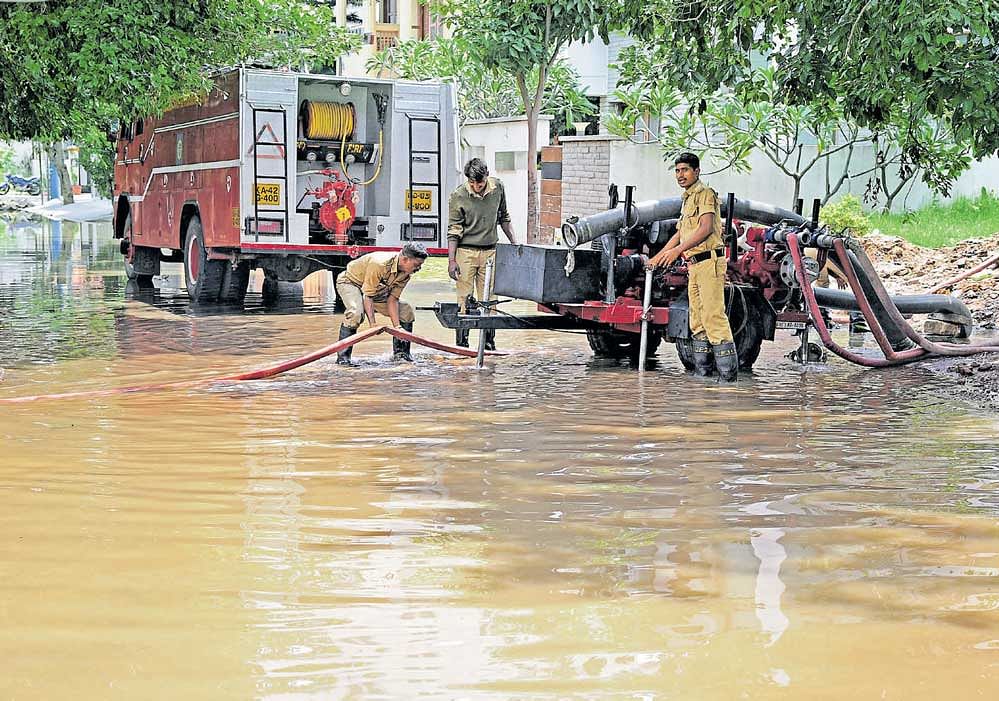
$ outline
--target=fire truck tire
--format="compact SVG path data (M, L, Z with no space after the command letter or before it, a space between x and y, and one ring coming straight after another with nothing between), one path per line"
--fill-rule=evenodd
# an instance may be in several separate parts
M227 265L226 260L209 260L204 242L204 236L201 222L199 216L193 216L188 224L184 245L184 263L186 284L190 300L195 304L205 304L218 302Z
M290 282L277 279L277 278L266 275L262 284L261 295L262 303L266 306L276 306L280 301L283 305L302 301L304 294L304 288L300 282Z
M138 288L149 288L153 287L152 277L160 271L160 253L158 249L146 247L133 247L128 240L125 245L125 249L131 251L131 257L127 253L123 259L126 276L129 281L133 281ZM131 212L125 218L123 231L131 232Z
M248 286L250 274L250 267L248 262L242 262L237 265L235 269L230 265L226 265L219 298L221 302L229 304L241 304L244 302Z
M640 343L640 338L638 334L613 330L587 330L587 340L596 357L619 359L629 358L637 360ZM648 340L646 356L651 357L656 354L662 338L658 331L650 330Z

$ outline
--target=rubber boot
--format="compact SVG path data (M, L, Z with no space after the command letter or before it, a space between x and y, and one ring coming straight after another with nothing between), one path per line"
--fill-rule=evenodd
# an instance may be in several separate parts
M399 361L414 362L410 352L411 348L411 342L393 337L393 361ZM400 325L405 331L413 332L413 322L402 322Z
M495 338L496 329L485 329L480 332L484 334L485 341L484 345L484 349L488 351L496 351Z
M739 364L736 346L733 341L717 344L713 346L715 360L715 364L719 373L721 381L728 382L735 382L737 378Z
M457 346L467 348L469 347L469 329L455 329L455 335L456 339L455 344Z
M712 355L712 346L707 339L693 339L693 354L694 364L693 375L700 377L707 377L713 375L714 363Z
M351 346L338 353L337 364L349 366L352 365L351 357L353 346ZM339 340L343 340L353 335L357 332L357 328L352 328L342 324L340 328Z

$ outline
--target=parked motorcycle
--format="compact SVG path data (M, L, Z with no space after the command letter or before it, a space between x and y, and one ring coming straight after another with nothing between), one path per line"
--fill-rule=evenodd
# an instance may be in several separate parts
M9 173L5 175L5 182L0 183L0 196L5 195L12 190L23 190L32 195L38 195L41 191L41 186L38 177L24 178L17 175Z

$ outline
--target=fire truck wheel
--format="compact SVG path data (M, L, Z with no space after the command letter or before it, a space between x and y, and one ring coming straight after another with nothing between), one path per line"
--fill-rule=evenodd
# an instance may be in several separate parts
M230 265L226 265L220 293L220 301L230 304L242 304L245 298L248 286L250 274L250 267L248 262L242 262L237 265L235 269Z
M125 272L128 280L134 282L136 287L148 289L153 287L152 279L154 274L158 273L160 268L160 255L158 249L132 246L130 241L126 238L124 260L123 258ZM123 231L131 232L131 212L125 218Z
M209 260L204 243L204 236L201 222L199 216L194 216L188 223L184 246L184 258L186 285L191 302L197 304L218 302L227 264L225 260Z
M597 329L599 330L587 330L587 340L596 357L619 359L629 358L637 360L640 343L640 338L638 334L613 330ZM661 341L661 333L650 329L646 354L648 358L655 355Z

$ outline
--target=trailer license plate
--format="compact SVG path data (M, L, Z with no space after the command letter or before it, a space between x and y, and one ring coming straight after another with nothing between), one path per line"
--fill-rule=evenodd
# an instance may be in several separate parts
M281 187L280 183L256 184L256 204L267 206L280 206L281 198Z
M789 321L776 321L776 328L781 329L792 329L796 330L805 329L807 325L807 322Z
M405 211L430 211L432 208L432 190L406 190L405 197Z

